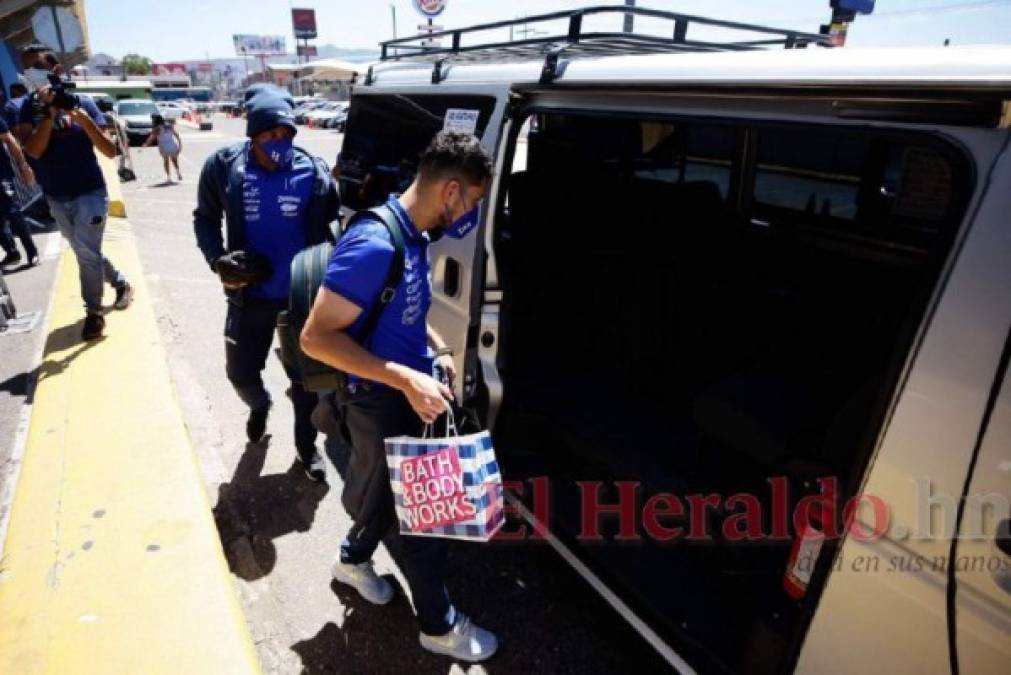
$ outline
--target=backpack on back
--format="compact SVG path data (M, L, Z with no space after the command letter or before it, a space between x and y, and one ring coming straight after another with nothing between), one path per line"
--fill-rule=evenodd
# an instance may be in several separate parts
M327 242L307 249L297 254L292 263L288 310L278 315L277 326L282 363L302 374L301 382L306 391L346 390L347 374L306 355L300 348L299 339L325 275L334 246ZM345 228L344 235L366 218L380 221L389 232L394 251L383 289L377 301L371 308L358 337L360 343L367 344L375 330L383 312L394 297L403 275L405 245L400 225L395 213L389 206L385 205L370 210L358 211Z

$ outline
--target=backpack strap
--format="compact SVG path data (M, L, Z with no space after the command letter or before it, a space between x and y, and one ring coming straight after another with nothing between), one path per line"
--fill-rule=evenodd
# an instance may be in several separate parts
M359 338L360 344L367 346L371 344L371 339L381 317L386 308L394 299L396 295L396 290L402 280L405 260L405 244L402 230L398 217L390 206L385 204L378 207L357 213L348 223L345 233L358 223L367 218L379 220L386 228L390 235L394 250L394 254L389 266L383 288L378 298L377 303L372 306L368 315L363 324Z

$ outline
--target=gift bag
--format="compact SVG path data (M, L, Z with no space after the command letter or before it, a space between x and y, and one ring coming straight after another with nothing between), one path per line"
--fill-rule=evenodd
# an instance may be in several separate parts
M489 431L459 436L451 412L448 412L447 437L431 438L431 426L427 426L422 438L400 437L385 439L387 460L401 535L428 536L486 542L500 529L504 522L502 482Z

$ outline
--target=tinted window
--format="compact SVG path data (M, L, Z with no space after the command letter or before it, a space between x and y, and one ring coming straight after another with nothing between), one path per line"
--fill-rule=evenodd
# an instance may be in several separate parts
M585 171L592 165L600 175L631 185L644 185L692 183L708 183L716 187L725 200L729 192L731 171L736 142L736 131L729 127L665 121L651 121L598 118L581 118L563 115L543 115L538 118L539 128L529 132L529 149L532 161L570 165L572 172Z
M339 159L342 202L356 211L381 204L390 193L404 191L414 178L418 157L438 131L442 130L448 109L478 110L477 135L482 136L493 111L495 98L482 96L421 95L417 96L381 95L377 96L358 96L351 104L346 135Z
M941 225L957 208L956 159L939 148L920 142L910 143L895 139L855 133L851 130L811 131L788 129L759 129L753 198L753 215L763 221L793 221L841 234L868 236L901 244L925 248Z

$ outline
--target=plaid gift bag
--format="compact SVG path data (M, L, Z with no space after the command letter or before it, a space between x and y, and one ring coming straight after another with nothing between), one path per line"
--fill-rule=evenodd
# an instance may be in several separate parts
M400 437L385 439L387 460L401 535L430 536L476 541L488 541L504 523L502 481L489 432L459 436L450 411L446 438L430 438L431 428L427 426L423 438Z

